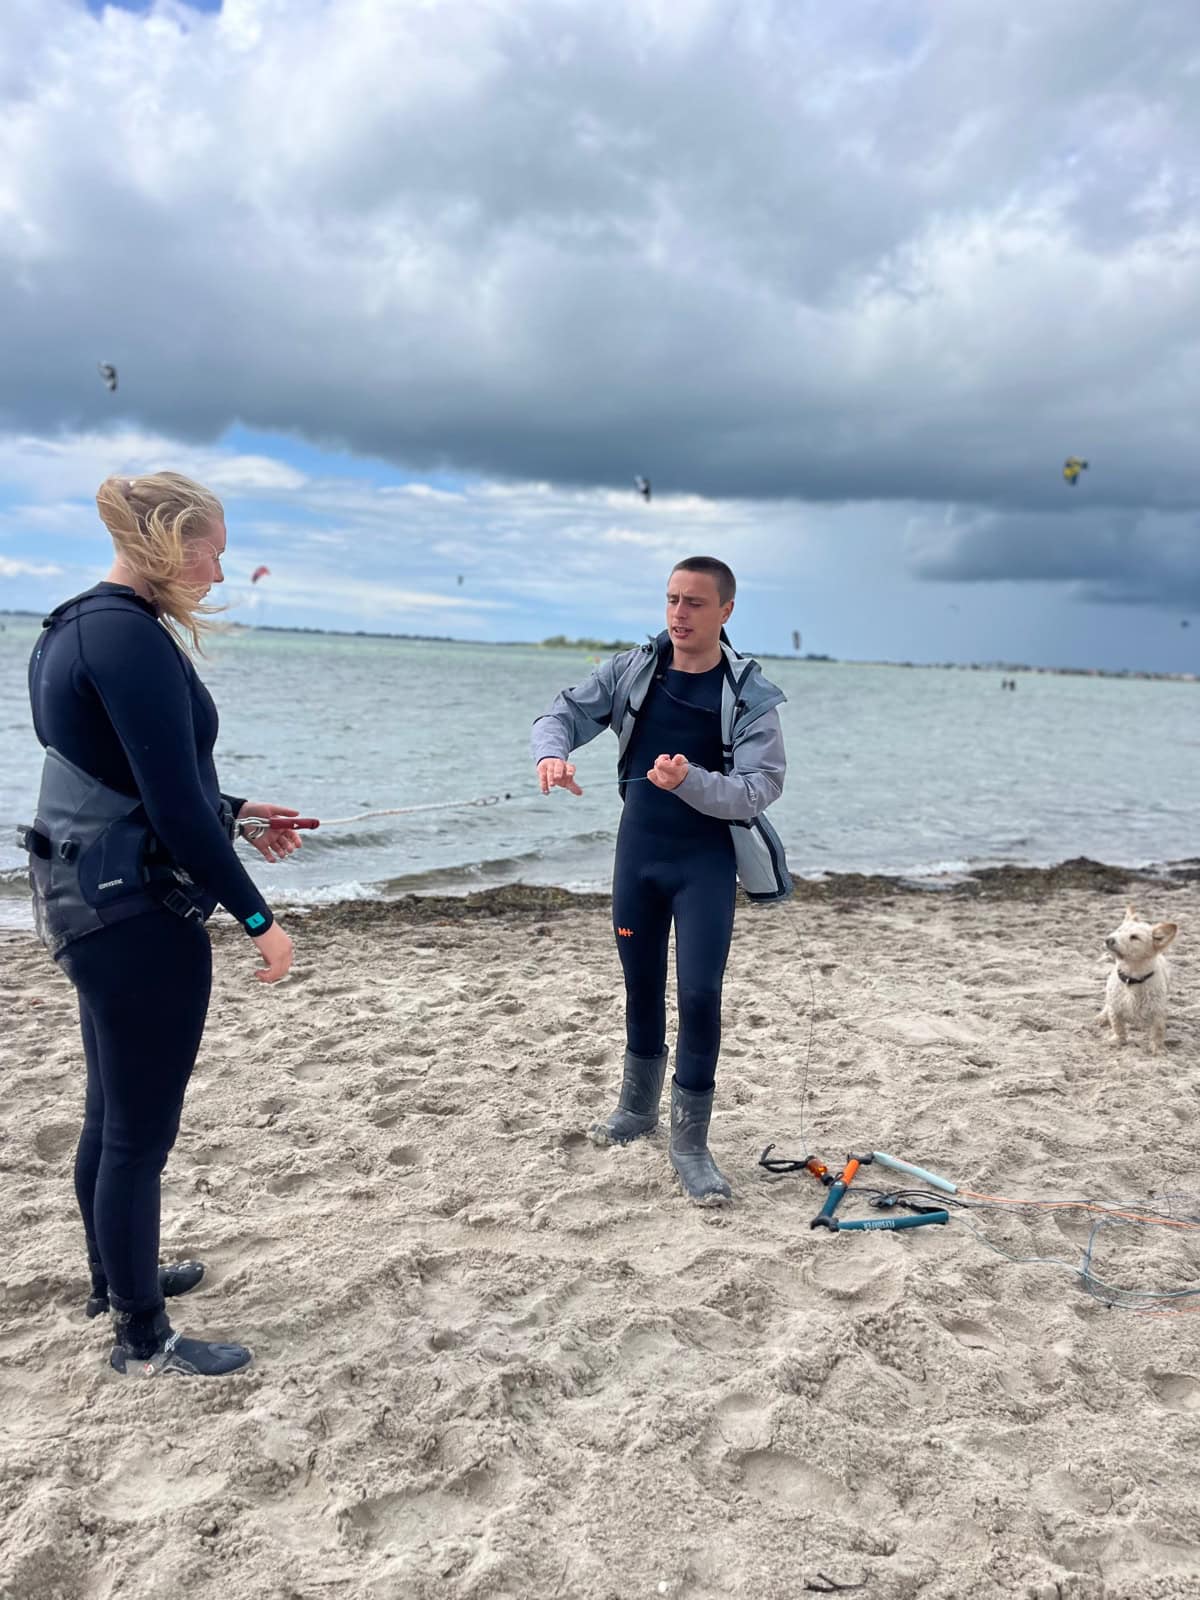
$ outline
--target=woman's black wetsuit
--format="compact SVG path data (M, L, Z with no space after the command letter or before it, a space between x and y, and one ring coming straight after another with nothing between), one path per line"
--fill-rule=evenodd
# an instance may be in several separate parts
M76 1157L75 1182L96 1293L105 1291L117 1311L144 1312L162 1306L158 1262L161 1173L177 1133L184 1096L203 1032L211 983L211 948L201 918L156 908L70 942L58 959L78 992L87 1077L84 1123ZM219 726L215 705L191 663L156 618L154 607L123 586L102 582L68 609L40 639L30 664L30 693L36 737L86 773L123 794L139 797L159 844L193 881L192 897L205 917L219 901L255 935L270 926L272 915L238 858L220 817L221 799L212 754Z
M669 931L674 919L679 1027L675 1056L675 1080L685 1089L704 1093L713 1087L721 1037L721 991L733 926L736 882L735 859L728 822L699 813L677 794L643 780L626 786L614 866L613 917L627 995L627 1046L637 1056L656 1057L665 1050L665 996ZM689 761L710 771L723 771L720 711L724 667L722 663L707 672L692 675L669 668L653 683L639 714L628 752L627 770L631 778L642 778L659 755L685 754Z

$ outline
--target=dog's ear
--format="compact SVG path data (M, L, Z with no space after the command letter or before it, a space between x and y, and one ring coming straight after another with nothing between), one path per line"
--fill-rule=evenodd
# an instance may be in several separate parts
M1174 939L1178 931L1177 924L1170 922L1160 922L1153 927L1152 932L1153 943L1157 949L1165 949Z
M1125 911L1125 921L1134 921L1138 920L1138 915L1135 907L1131 904L1127 904Z

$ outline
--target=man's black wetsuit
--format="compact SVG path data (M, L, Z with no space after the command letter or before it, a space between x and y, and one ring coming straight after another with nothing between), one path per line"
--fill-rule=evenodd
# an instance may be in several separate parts
M59 960L78 992L87 1077L84 1124L76 1156L75 1181L96 1292L106 1286L114 1310L140 1312L162 1305L158 1273L160 1177L177 1132L184 1096L203 1032L211 980L211 946L200 920L155 909L69 943ZM40 638L30 663L30 693L36 737L82 770L125 795L140 796L155 836L197 886L192 892L205 915L220 901L251 932L265 931L272 913L238 859L218 814L220 793L212 753L218 730L216 707L191 663L156 619L153 607L122 586L102 582Z
M657 1057L666 1049L665 989L670 925L675 922L679 1023L675 1060L675 1080L685 1089L703 1093L713 1087L721 1037L721 988L732 935L736 883L735 860L728 822L698 812L676 794L644 781L627 784L614 865L613 917L627 993L627 1046L636 1056ZM724 665L696 675L668 668L654 681L639 714L629 748L627 770L631 778L642 778L659 755L683 754L692 763L711 771L723 771L720 712Z

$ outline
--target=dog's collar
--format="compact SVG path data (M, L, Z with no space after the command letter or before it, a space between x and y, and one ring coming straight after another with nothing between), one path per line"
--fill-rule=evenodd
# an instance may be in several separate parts
M1117 975L1122 982L1127 985L1139 985L1146 982L1154 975L1153 971L1146 974L1141 977L1135 977L1121 971L1118 966L1117 971Z

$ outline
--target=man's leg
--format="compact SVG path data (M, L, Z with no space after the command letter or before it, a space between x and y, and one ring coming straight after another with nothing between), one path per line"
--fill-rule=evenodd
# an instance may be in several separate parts
M713 1090L721 1040L721 1005L723 981L731 942L737 881L731 856L721 856L702 858L690 864L674 896L677 992L679 1020L674 1080L689 1091L703 1093Z
M597 1144L626 1143L655 1129L667 1061L665 1038L665 994L671 903L657 883L644 844L631 835L618 838L613 891L613 926L625 980L627 1049L617 1107L604 1122L593 1125L589 1135Z
M679 1026L672 1094L670 1160L689 1198L703 1204L721 1204L731 1198L730 1186L715 1164L706 1144L721 1038L721 999L724 973L731 942L736 886L732 847L727 850L723 847L689 861L674 898Z

